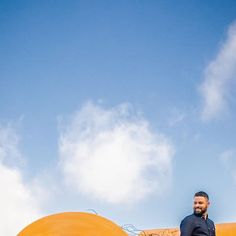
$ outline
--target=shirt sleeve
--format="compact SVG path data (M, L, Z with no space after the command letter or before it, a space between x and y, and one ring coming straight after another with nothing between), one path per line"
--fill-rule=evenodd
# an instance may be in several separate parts
M192 221L188 219L185 219L181 222L180 227L180 236L191 236L194 229Z
M216 236L216 231L214 222L212 222L213 226L213 231L212 235L215 236Z

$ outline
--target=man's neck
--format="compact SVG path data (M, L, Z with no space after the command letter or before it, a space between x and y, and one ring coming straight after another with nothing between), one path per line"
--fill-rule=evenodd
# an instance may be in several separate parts
M202 217L203 218L206 220L208 216L207 212L203 214Z

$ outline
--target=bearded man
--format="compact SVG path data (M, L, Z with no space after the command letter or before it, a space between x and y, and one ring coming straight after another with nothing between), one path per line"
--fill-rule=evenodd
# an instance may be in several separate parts
M192 214L188 216L183 219L180 225L180 236L216 236L215 231L215 225L213 221L208 218L208 213L207 211L210 204L208 194L202 191L195 193L194 197L193 206L193 214Z

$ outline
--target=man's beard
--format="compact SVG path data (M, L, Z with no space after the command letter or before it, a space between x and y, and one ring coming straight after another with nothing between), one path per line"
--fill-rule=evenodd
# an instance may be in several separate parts
M203 209L200 209L200 211L196 211L196 209L194 209L194 214L198 216L202 216L206 213L207 209L207 208Z

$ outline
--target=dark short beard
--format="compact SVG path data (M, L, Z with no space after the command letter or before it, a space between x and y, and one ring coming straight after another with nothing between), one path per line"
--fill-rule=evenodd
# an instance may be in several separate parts
M201 217L202 216L206 213L206 210L202 211L199 213L197 213L194 209L194 215Z
M194 211L194 215L198 216L199 217L203 217L201 216L205 213L201 213L203 212L198 213Z

